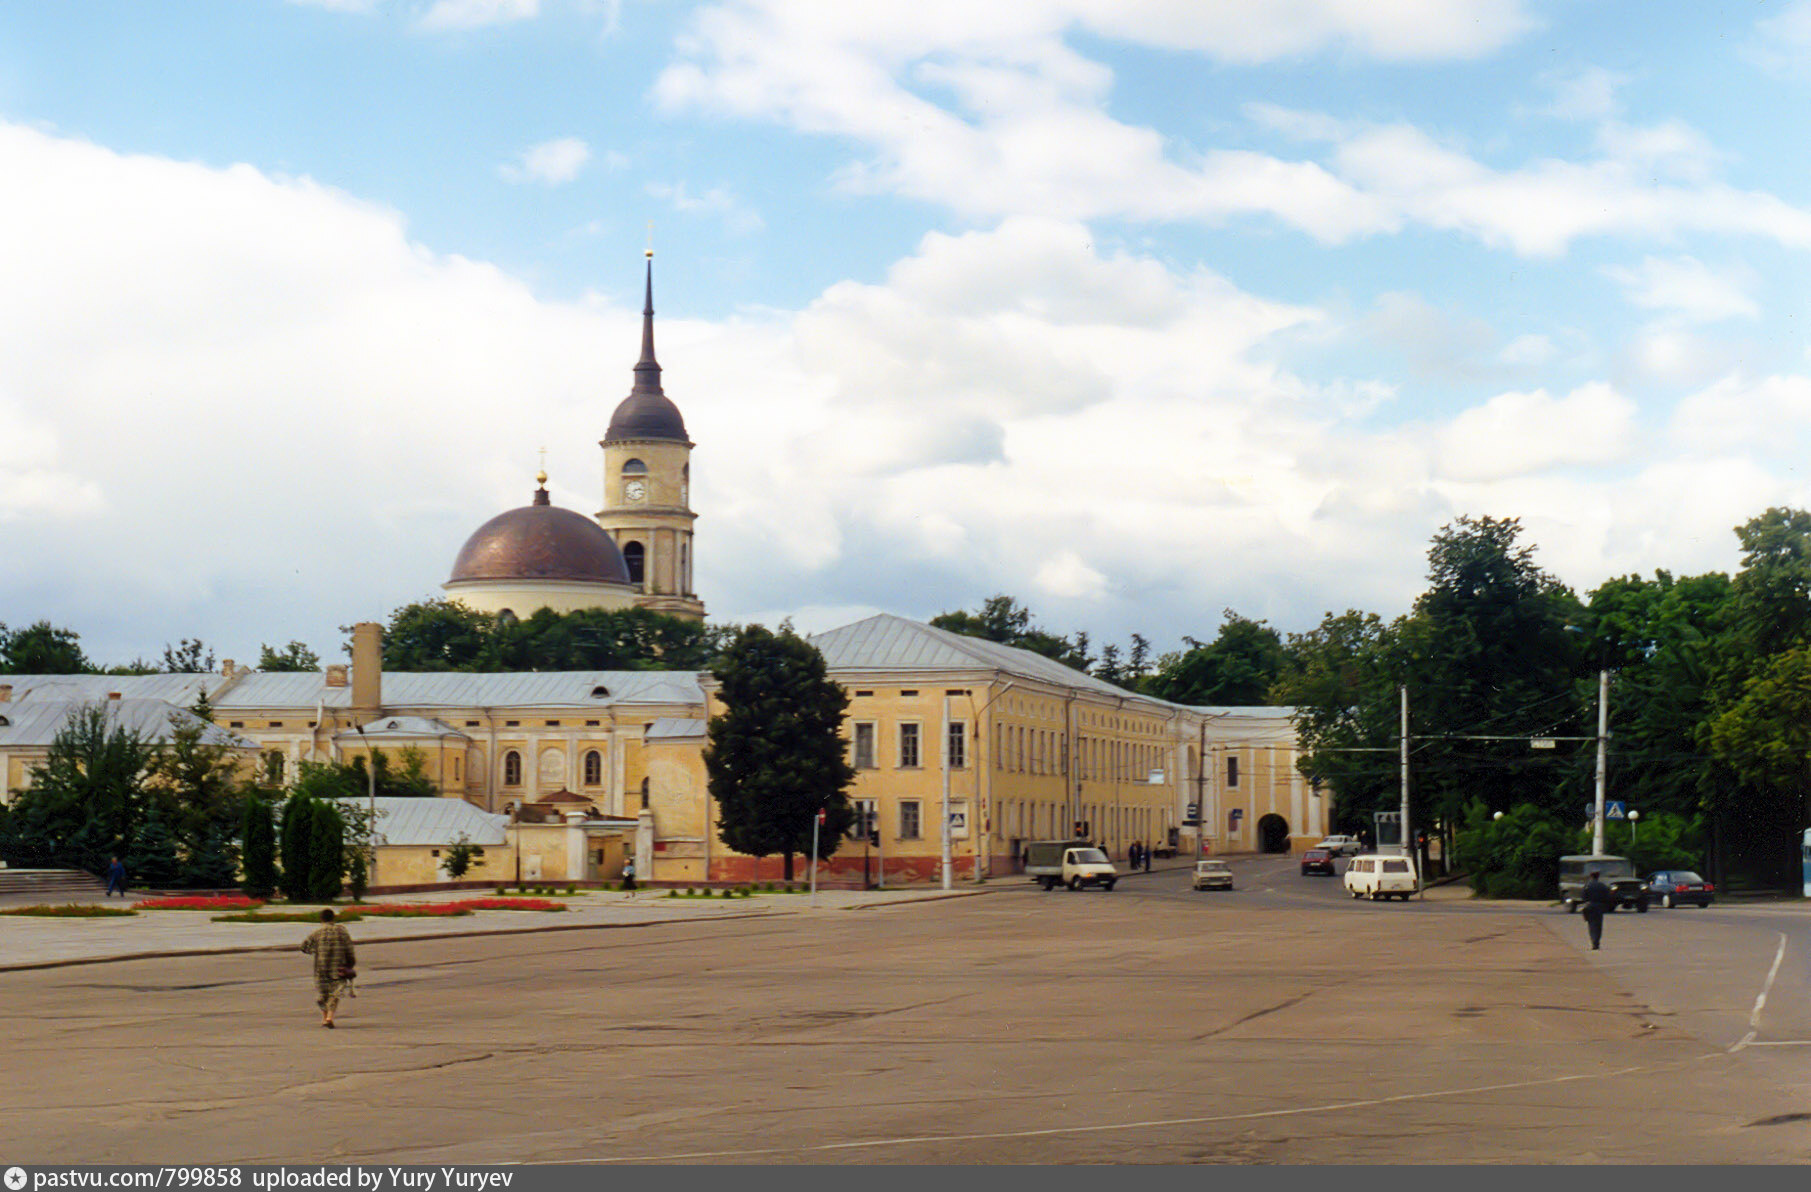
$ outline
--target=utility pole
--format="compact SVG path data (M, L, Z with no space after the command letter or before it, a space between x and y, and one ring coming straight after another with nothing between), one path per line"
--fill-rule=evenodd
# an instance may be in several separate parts
M952 889L952 838L950 818L951 802L949 730L950 726L950 698L947 693L943 697L941 845L941 888L946 891Z
M1597 744L1595 782L1595 803L1593 845L1593 855L1604 855L1604 845L1607 754L1607 703L1609 676L1608 670L1600 670Z
M1409 795L1409 765L1410 743L1409 699L1407 685L1403 683L1400 687L1400 825L1402 856L1412 857Z

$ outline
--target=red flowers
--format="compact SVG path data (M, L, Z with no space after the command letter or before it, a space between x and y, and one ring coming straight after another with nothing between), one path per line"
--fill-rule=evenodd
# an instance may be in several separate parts
M516 897L486 898L465 900L452 904L473 910L557 911L566 909L566 904L545 899Z

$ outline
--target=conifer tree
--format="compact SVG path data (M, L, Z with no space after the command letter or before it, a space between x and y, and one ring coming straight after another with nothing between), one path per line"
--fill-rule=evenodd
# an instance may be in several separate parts
M710 791L719 804L718 837L731 848L757 858L778 853L785 857L785 877L792 880L794 854L810 854L815 815L824 810L826 820L818 832L819 857L831 856L855 817L844 792L854 777L840 730L848 697L829 676L819 651L785 625L778 635L758 625L744 628L724 651L713 671L725 711L710 721L705 759Z
M310 829L309 846L312 857L309 876L310 894L313 901L332 902L340 896L344 874L344 828L340 817L333 804L315 799L312 803L312 823Z
M135 884L155 889L169 888L178 884L183 875L174 837L155 804L152 804L133 839L125 860L128 873Z
M311 879L314 854L310 843L314 821L313 800L304 794L295 793L286 801L282 813L280 886L286 897L293 901L307 901L311 896L313 885Z
M242 822L243 874L241 888L251 898L268 899L276 888L275 831L270 803L254 790L246 795Z

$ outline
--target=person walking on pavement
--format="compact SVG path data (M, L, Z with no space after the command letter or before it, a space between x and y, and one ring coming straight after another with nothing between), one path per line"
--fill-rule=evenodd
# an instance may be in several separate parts
M126 871L124 863L115 855L110 861L106 874L107 883L106 896L111 896L117 891L122 898L126 896Z
M622 872L622 889L632 897L637 889L635 877L635 863L633 858L629 858L625 862Z
M336 922L332 908L324 908L320 914L323 925L307 937L300 946L302 952L313 956L313 970L323 1028L334 1029L334 1013L345 987L356 977L354 944L344 926Z
M1141 858L1143 871L1149 873L1151 869L1152 850L1149 845L1141 844Z
M1585 917L1592 949L1597 951L1600 947L1604 915L1613 907L1615 897L1609 886L1601 880L1601 871L1590 871L1588 881L1581 891L1582 911Z

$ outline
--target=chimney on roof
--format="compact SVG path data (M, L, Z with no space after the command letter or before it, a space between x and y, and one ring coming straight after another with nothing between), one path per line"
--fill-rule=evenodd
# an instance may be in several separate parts
M374 622L360 622L353 626L352 663L351 681L352 685L351 708L377 714L381 709L381 684L382 674L381 651L382 634L381 626Z
M325 672L325 685L330 688L343 688L347 686L347 675L348 669L345 664L333 664L326 667Z
M12 694L13 688L11 684L0 684L0 703L10 702Z
M109 691L107 699L116 701L122 699L122 693L118 691Z
M235 672L235 664L233 659L228 658L223 661L221 672L223 676L229 678L233 676Z

